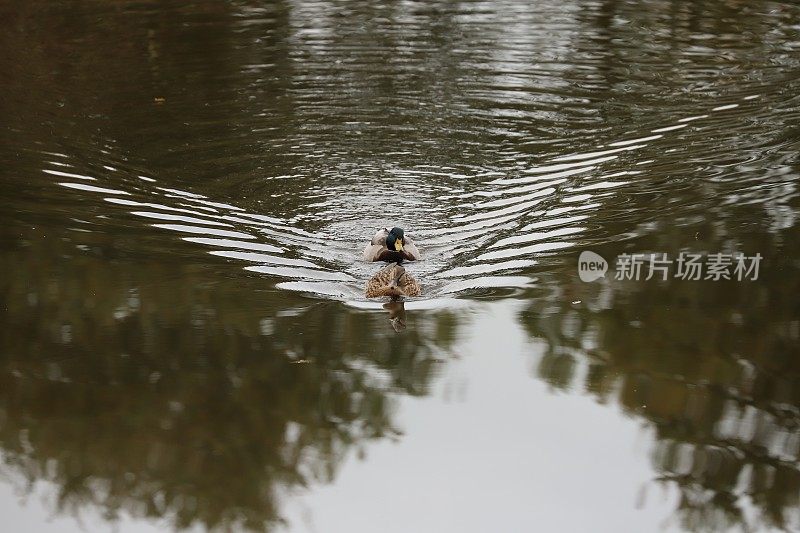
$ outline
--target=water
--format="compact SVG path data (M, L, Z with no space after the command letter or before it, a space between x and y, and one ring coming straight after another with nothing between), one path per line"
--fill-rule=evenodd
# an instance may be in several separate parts
M798 178L800 174L800 7L779 2L561 2L343 2L207 3L128 1L109 3L5 2L1 4L0 193L0 509L17 528L31 531L208 529L316 531L588 531L800 529L800 428ZM425 260L408 266L424 293L390 309L363 297L363 285L378 266L357 261L361 249L377 227L400 225L419 242ZM614 279L614 260L620 253L665 254L674 259L682 253L761 255L759 278L742 280ZM577 256L590 249L612 263L605 279L586 284L578 279ZM405 315L406 329L397 333L389 320Z

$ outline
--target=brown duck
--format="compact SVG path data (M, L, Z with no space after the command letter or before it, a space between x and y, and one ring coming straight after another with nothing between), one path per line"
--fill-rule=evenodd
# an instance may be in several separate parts
M404 296L419 296L421 293L420 285L403 267L396 263L391 263L379 271L367 282L365 293L368 298L388 296L394 299Z

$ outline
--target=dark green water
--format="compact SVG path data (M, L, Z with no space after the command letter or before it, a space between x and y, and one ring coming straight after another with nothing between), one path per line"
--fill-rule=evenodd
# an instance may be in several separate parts
M800 530L800 7L789 3L750 1L246 2L102 1L0 1L0 511L10 531L286 530L291 531L599 531ZM376 228L401 224L419 243L425 260L407 266L423 285L423 295L389 311L362 296L364 282L378 267L359 261L360 250ZM617 280L614 262L619 253L665 254L674 259L681 253L761 255L758 278L685 280L674 276ZM578 255L591 249L612 263L605 278L585 283L578 278ZM406 328L396 333L389 319L404 313Z

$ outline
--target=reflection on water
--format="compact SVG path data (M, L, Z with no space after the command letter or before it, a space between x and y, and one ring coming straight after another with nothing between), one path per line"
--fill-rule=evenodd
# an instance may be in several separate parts
M797 529L800 524L800 470L797 463L800 456L800 368L796 357L800 334L800 310L794 296L799 291L798 244L791 227L769 235L740 233L739 247L765 252L771 261L757 282L718 281L612 282L597 286L570 280L551 285L569 293L534 301L519 317L531 336L546 339L549 349L538 363L537 374L558 390L583 390L602 403L619 403L629 415L641 418L657 430L652 459L660 483L677 485L682 495L678 511L684 528L723 530L744 524L758 528ZM637 239L635 247L669 251L676 237L662 234ZM705 238L705 249L722 249L730 245L729 233L720 230ZM757 220L762 206L750 206L749 220Z
M449 312L438 313L396 338L381 315L342 312L333 305L301 300L292 303L261 288L257 280L215 281L199 265L181 271L181 280L170 279L176 271L158 260L131 265L111 260L115 268L106 268L106 259L77 257L32 271L16 273L14 286L4 286L4 359L0 397L3 454L8 467L22 472L27 480L45 479L59 484L58 508L69 509L89 504L101 505L112 517L122 510L138 517L172 517L179 528L197 522L210 526L271 524L280 518L275 499L279 488L333 478L341 458L377 438L393 438L399 432L392 422L393 394L423 395L456 335L457 324ZM48 252L31 248L5 256L4 271ZM40 245L65 253L63 244L45 242ZM214 282L213 291L201 287Z
M271 4L159 2L11 2L1 5L0 70L6 74L0 106L0 260L4 275L0 281L0 447L8 479L51 480L58 491L54 506L65 514L95 506L109 517L166 518L173 527L270 528L283 521L282 501L317 482L336 486L338 469L375 442L404 439L398 404L409 396L436 405L435 387L461 358L492 358L468 342L476 330L508 328L497 312L523 306L513 327L548 348L534 363L536 377L558 393L614 406L652 430L651 481L681 494L673 513L678 529L800 528L800 391L797 227L800 132L800 9L777 2L604 2L275 2ZM609 259L623 252L742 252L764 256L761 277L755 282L579 282L576 255L588 248ZM392 305L363 299L363 285L377 267L357 260L358 252L377 227L402 225L419 241L425 260L407 266L423 286L423 297ZM569 423L580 428L590 421L577 414ZM498 433L497 454L510 444Z

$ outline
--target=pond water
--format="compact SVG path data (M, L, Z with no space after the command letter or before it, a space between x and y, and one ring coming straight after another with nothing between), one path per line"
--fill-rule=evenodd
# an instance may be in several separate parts
M274 531L566 531L799 530L800 519L800 6L758 1L343 1L86 2L0 1L0 175L0 510L17 531L269 530ZM422 284L423 296L395 304L363 298L364 283L379 267L359 260L360 250L378 227L401 225L418 243L425 258L406 267ZM589 250L609 262L604 278L582 282L578 257ZM685 260L694 253L703 272L687 277Z

